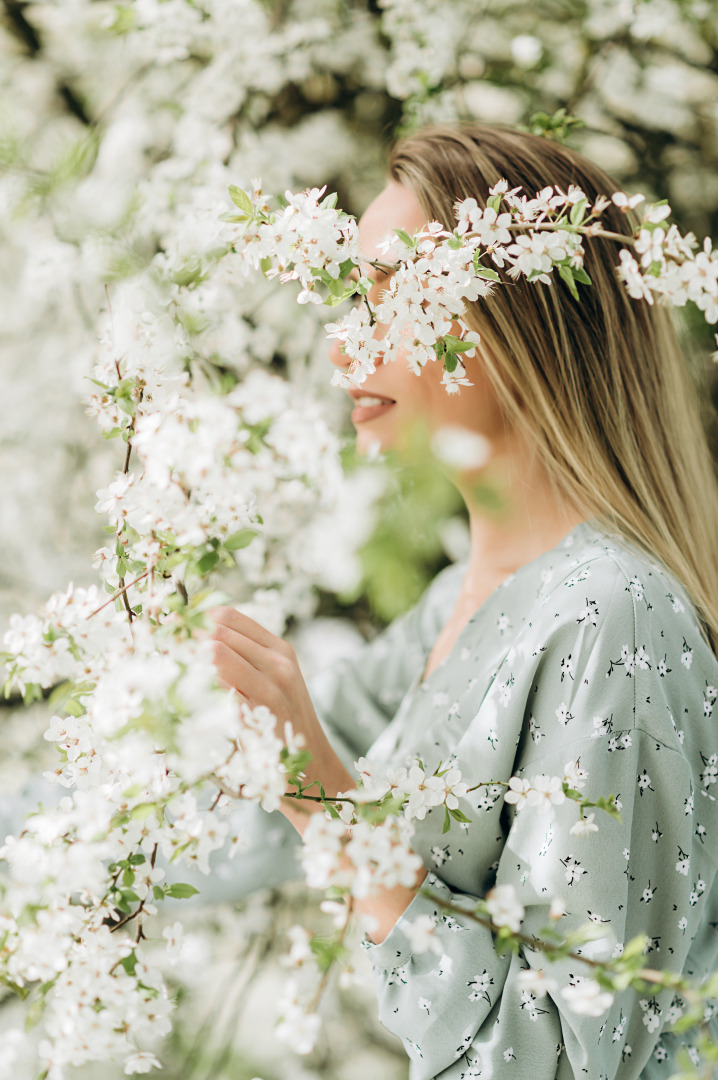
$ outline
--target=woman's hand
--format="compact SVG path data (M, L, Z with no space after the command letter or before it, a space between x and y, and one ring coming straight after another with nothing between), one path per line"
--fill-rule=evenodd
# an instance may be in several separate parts
M268 631L257 622L230 607L219 607L209 612L217 625L214 634L214 660L220 680L228 688L234 688L250 706L265 705L278 720L277 735L283 739L284 723L291 722L294 733L303 735L305 748L313 755L307 769L307 782L319 780L328 796L356 787L356 781L345 768L333 750L318 719L293 649L286 641ZM281 810L301 832L307 820L307 810L317 808L318 804L285 799ZM313 787L310 793L317 796L319 787Z
M307 768L306 783L319 779L328 797L356 788L356 781L345 768L333 750L318 720L292 646L250 618L229 607L220 607L209 612L217 625L213 635L215 643L215 663L221 682L239 692L250 706L266 705L277 718L279 737L283 735L284 722L290 721L295 733L303 735L305 748L311 752L312 760ZM402 886L379 890L364 899L354 901L356 910L371 919L374 943L381 942L411 901L427 872L422 867L413 890ZM312 814L322 809L321 803L284 798L280 810L302 835ZM312 795L319 794L316 786L310 789ZM350 869L346 854L341 857Z

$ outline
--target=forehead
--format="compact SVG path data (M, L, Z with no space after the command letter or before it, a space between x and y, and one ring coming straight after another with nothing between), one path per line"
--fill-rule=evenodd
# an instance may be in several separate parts
M412 233L426 224L426 216L421 209L415 194L407 187L391 179L382 191L369 205L359 220L359 240L363 253L372 257L377 254L377 245L395 229L400 228Z

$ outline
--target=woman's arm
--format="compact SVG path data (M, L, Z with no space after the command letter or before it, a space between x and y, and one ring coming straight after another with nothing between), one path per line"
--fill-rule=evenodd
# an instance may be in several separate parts
M319 782L327 796L332 797L356 787L356 778L348 770L332 746L327 732L319 721L294 652L290 645L233 608L221 608L213 612L217 627L215 634L215 661L220 678L226 685L236 688L250 704L264 704L276 715L280 734L286 723L291 723L295 733L300 735L313 756L305 772L306 785L318 784L311 791L317 794ZM371 920L373 941L381 942L415 896L415 891L400 885L390 889L381 890L362 900L355 900L355 910ZM280 808L282 814L302 837L313 814L323 811L320 803L285 798ZM363 677L358 685L367 686L366 680L376 676L372 655L365 655L360 663ZM427 871L423 868L417 873L416 888L423 880ZM346 704L349 697L349 687L343 684L342 695ZM386 662L389 652L381 648L378 657ZM365 692L360 699L363 706L367 696Z
M520 956L498 956L489 930L465 917L446 911L429 897L416 897L380 946L366 946L374 970L382 1024L401 1037L413 1063L412 1080L480 1075L502 1076L511 1062L518 1075L547 1080L566 1075L625 1080L638 1076L657 1044L671 1006L672 992L647 993L642 1000L631 990L617 996L611 1010L598 1016L573 1012L560 989L592 976L590 968L574 960L548 964L539 951L523 948ZM583 837L570 832L578 817L573 803L556 807L553 819L528 808L516 813L497 871L497 885L510 885L526 911L521 933L539 938L547 924L566 934L588 923L602 931L601 956L615 956L634 935L647 932L653 944L645 965L681 971L703 916L702 902L690 905L696 881L709 872L710 860L695 848L692 823L683 812L683 801L691 792L691 775L684 758L636 729L616 735L630 735L630 746L609 763L590 738L571 747L570 756L578 758L591 777L585 793L594 799L613 790L620 794L622 822L598 814L599 832ZM423 914L435 920L434 952L416 953L408 924ZM429 874L426 883L439 900L460 907L473 907L478 897L450 889L439 877ZM522 982L526 968L542 969L556 986L543 998ZM566 754L558 753L533 762L529 774L563 775ZM680 850L694 860L689 876L677 872L674 854ZM550 899L563 899L567 914L557 921L550 918ZM640 788L637 779L649 774L653 791ZM657 821L663 834L658 845L650 839ZM583 948L586 956L599 955L597 943ZM471 827L461 847L471 843Z

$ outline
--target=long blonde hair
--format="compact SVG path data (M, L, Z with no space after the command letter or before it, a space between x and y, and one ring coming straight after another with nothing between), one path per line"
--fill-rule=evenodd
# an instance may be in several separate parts
M718 656L718 485L701 418L699 399L678 341L669 309L631 299L617 277L618 242L592 238L585 243L590 286L579 285L579 304L555 273L551 286L507 279L488 299L471 304L466 321L481 334L485 369L509 421L530 440L553 485L586 515L596 519L608 534L627 539L669 569L686 590L695 607L705 639ZM490 187L503 177L530 197L549 184L580 186L592 202L598 194L611 195L619 187L594 164L563 145L500 125L472 124L427 127L397 143L390 158L391 177L413 191L428 219L452 225L455 201L472 196L483 207ZM632 231L625 215L612 205L602 216L607 230L624 233Z

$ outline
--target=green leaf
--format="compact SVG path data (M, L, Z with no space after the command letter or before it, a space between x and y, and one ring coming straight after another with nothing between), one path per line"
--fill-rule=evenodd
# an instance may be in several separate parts
M13 981L10 977L0 974L0 984L8 988L14 994L23 1000L28 997L29 993L31 992L31 988L25 986L21 986Z
M415 245L413 238L409 234L409 233L402 229L395 229L394 233L399 240L405 245L413 250Z
M196 563L196 571L200 574L204 575L209 573L217 566L220 557L218 551L210 550L212 551L205 552Z
M132 417L134 417L136 409L136 404L133 398L128 395L117 393L115 396L116 403L123 412Z
M272 260L270 256L264 256L260 261L260 267L261 271L265 274L271 269L272 265Z
M311 273L313 277L321 281L329 287L332 283L336 281L325 268L319 267L311 267Z
M122 879L124 886L129 887L133 885L135 876L133 871L129 868L124 871Z
M300 782L299 778L300 774L304 773L312 758L311 752L307 750L299 750L292 754L286 746L280 751L280 759L287 771L289 783L298 786Z
M347 954L348 950L340 941L313 936L310 941L310 947L315 957L319 969L322 974L326 973L334 963L339 961Z
M229 551L233 551L241 549L249 545L258 534L253 529L243 529L230 535L224 542L225 549Z
M345 259L340 265L339 270L339 274L341 278L346 278L357 265L352 259Z
M115 4L115 20L109 27L109 31L117 35L123 35L128 33L134 29L137 19L136 13L131 4Z
M147 802L137 804L129 812L130 817L134 820L144 820L156 811L157 807L157 803Z
M254 207L251 199L244 190L235 185L230 185L228 189L230 197L236 206L248 217L252 217L254 213Z
M120 962L126 973L131 976L134 976L137 963L138 962L137 957L133 950L128 956L122 958Z
M475 348L475 343L461 339L451 334L446 334L442 339L446 342L447 352L457 353L461 353L469 351Z
M497 272L490 268L482 268L476 270L476 276L486 279L496 281L500 281L500 276Z
M592 281L588 274L582 267L578 267L573 269L574 279L579 282L583 284L591 285Z
M245 223L248 219L246 214L239 214L231 212L225 212L217 216L218 220L230 223Z
M559 265L558 270L561 277L567 285L571 293L575 300L579 301L578 291L574 280L573 271L571 268L565 265Z
M492 209L498 213L501 205L502 197L499 193L488 198L486 202L487 208Z
M186 883L174 883L167 888L166 895L171 898L182 899L188 898L200 892L193 885Z
M354 294L355 289L353 284L349 287L347 287L342 278L332 279L331 276L327 285L331 294L341 300L345 299Z
M584 121L568 113L565 108L560 108L550 115L543 110L530 115L528 129L533 133L555 141L562 141L571 133L571 129L584 126Z
M450 374L455 370L458 362L456 354L453 352L447 352L444 357L444 367Z
M445 810L444 821L442 831L443 834L449 832L451 824L451 818L448 807L445 806Z
M597 808L606 812L609 816L618 821L621 821L621 814L615 804L613 796L607 798L601 797L593 804Z
M577 226L583 221L587 204L587 198L582 198L573 205L570 212L570 221L572 225Z
M449 809L449 812L454 819L461 823L470 824L472 820L464 812L457 808L455 809Z
M338 196L337 191L326 196L319 205L323 209L333 209L336 207Z

